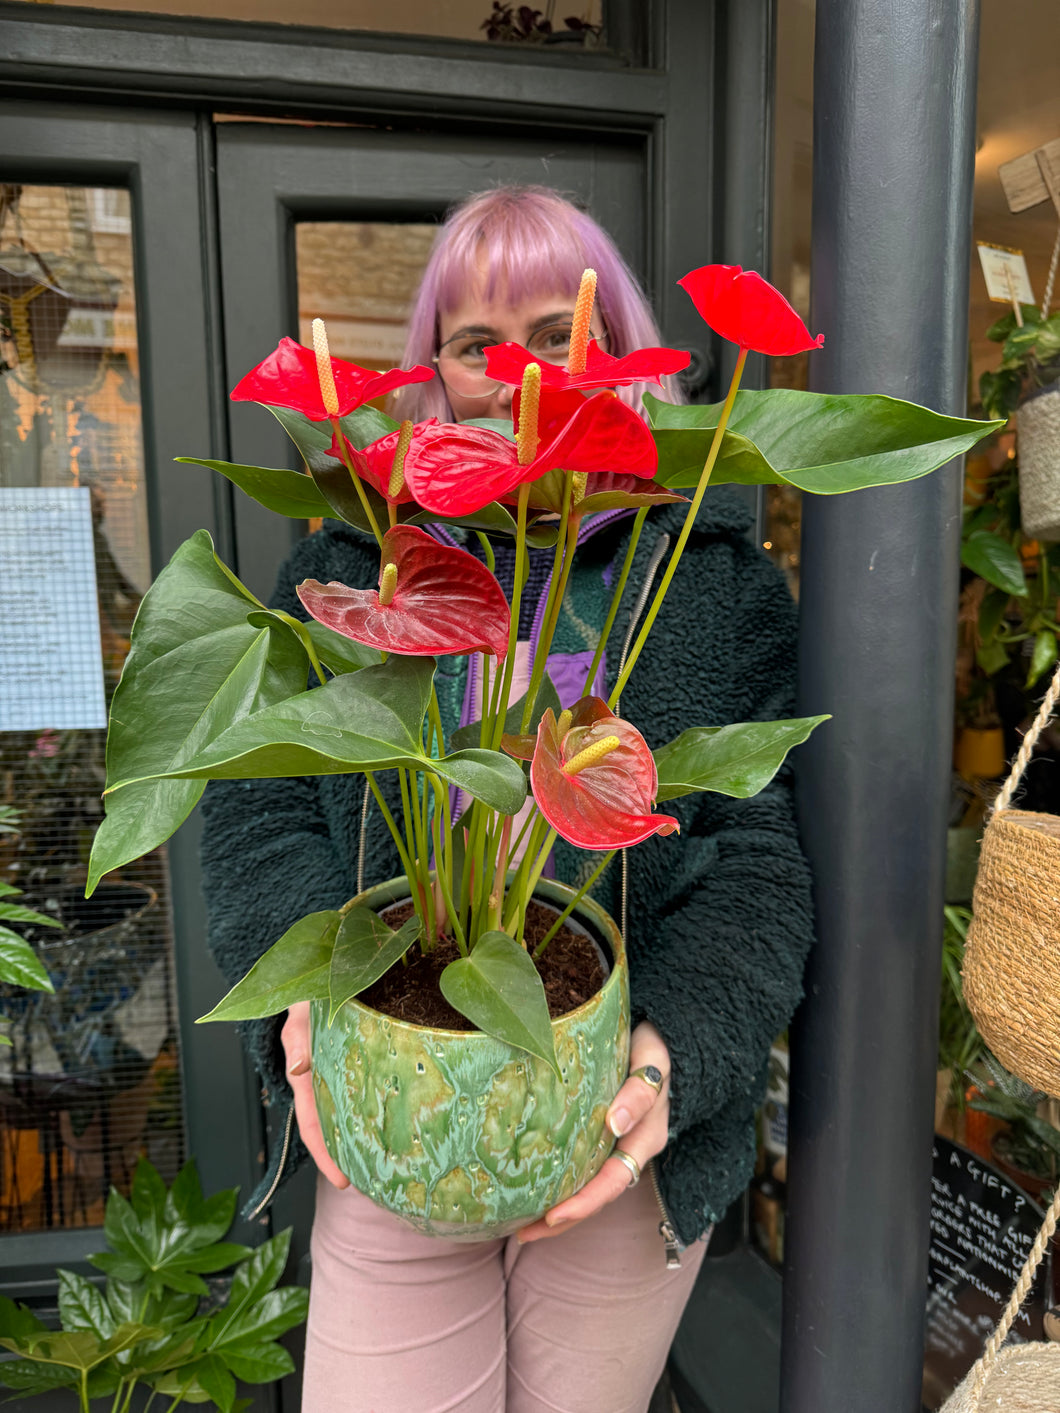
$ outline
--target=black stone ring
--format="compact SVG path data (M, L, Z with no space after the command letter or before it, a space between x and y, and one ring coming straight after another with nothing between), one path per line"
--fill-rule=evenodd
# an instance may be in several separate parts
M641 1079L653 1089L656 1094L660 1093L663 1085L663 1076L658 1067L650 1064L633 1070L630 1077L635 1077Z

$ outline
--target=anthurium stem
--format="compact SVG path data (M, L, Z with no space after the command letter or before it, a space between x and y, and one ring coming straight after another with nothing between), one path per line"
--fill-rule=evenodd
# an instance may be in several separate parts
M418 877L413 877L417 873L392 814L375 780L373 772L365 772L366 778L397 848L402 865L412 888L413 896L412 900L418 914L426 926L426 919L417 903L417 888L413 886Z
M555 831L550 831L546 820L539 816L534 822L523 858L520 862L508 894L508 906L505 914L504 929L517 939L521 938L526 905L541 871L533 878L534 871L540 859L542 869L548 852L555 838ZM540 856L541 840L549 832L551 837L544 855Z
M522 731L526 733L551 648L575 555L581 515L571 516L567 523L565 539L565 553L556 593L546 613L543 628L539 638L535 654L533 674L524 711Z
M557 831L553 828L549 830L541 845L522 894L520 910L520 935L523 930L527 906L541 877L549 855L557 837Z
M516 552L508 647L505 657L501 690L491 744L492 749L499 750L509 700L514 669L515 651L517 641L526 554L526 525L530 483L525 483L519 488L517 516Z
M586 881L578 890L568 905L556 919L544 937L536 947L533 954L535 958L539 957L556 934L614 857L617 850L611 850L604 854L600 862Z
M513 817L509 815L503 817L499 837L492 890L490 894L487 925L490 930L499 928L504 898L504 891Z
M377 542L381 548L383 536L361 480L353 465L347 449L345 436L342 430L340 419L336 416L331 416L330 421L334 430L342 461L350 477Z
M673 578L694 524L720 450L746 360L748 349L741 348L734 370L728 391L694 497L690 503L678 541L623 670L611 694L608 705L614 710L643 648Z
M634 555L648 511L648 507L643 507L638 511L634 521L618 581L612 596L611 602L581 694L585 696L590 692L605 651L607 642L615 620L632 566Z
M535 654L533 667L528 687L520 731L526 735L532 716L533 708L543 675L548 653L545 643L545 633L552 616L553 605L562 585L564 557L568 542L566 534L575 473L567 472L565 476L564 489L553 565L542 620L542 631Z
M467 941L454 907L451 889L443 856L442 836L443 820L448 823L448 788L433 771L429 778L435 801L432 824L434 837L435 877L439 887L452 935L462 955L467 956Z

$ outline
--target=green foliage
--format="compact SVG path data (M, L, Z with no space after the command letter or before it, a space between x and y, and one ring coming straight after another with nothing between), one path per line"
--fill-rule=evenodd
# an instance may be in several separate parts
M964 998L961 973L963 965L965 940L971 919L970 909L948 905L944 910L944 923L940 1001L938 1069L951 1071L950 1101L963 1110L969 1070L983 1057L985 1047Z
M1044 320L1035 306L1023 305L1022 310L1023 325L1018 325L1013 311L1008 312L993 324L987 332L988 338L1003 345L999 369L986 371L981 375L979 389L983 410L989 417L1007 420L1029 394L1060 379L1060 310Z
M60 926L56 920L24 906L8 901L13 897L20 896L20 890L7 883L0 882L0 983L29 989L53 992L55 988L32 946L9 925L15 923L54 927ZM0 1044L9 1045L11 1040L0 1033Z
M875 486L894 484L921 477L970 449L991 429L982 422L944 416L917 405L880 395L825 395L786 389L738 393L711 480L713 484L788 484L810 492L829 495ZM658 481L669 487L695 486L721 413L721 406L673 406L646 394L645 401L659 453Z
M831 717L823 715L810 718L758 723L740 723L717 727L697 727L688 729L677 738L654 752L658 773L657 803L662 803L692 792L711 791L739 798L747 798L760 792L775 775L789 751L806 740L815 728Z
M443 994L452 1005L481 1029L541 1058L562 1078L556 1058L548 1007L541 978L528 952L507 933L496 930L483 933L470 955L451 962L442 973L439 984Z
M1039 1114L1038 1109L1047 1096L1007 1071L988 1052L981 1061L987 1078L979 1081L979 1094L969 1102L972 1108L1002 1120L1008 1125L1008 1132L995 1139L1002 1154L1012 1165L1033 1176L1055 1182L1060 1174L1060 1130Z
M106 1207L105 1232L111 1250L88 1259L108 1277L103 1289L75 1272L59 1270L59 1330L50 1329L26 1307L0 1296L0 1346L20 1357L0 1364L0 1383L26 1396L68 1388L84 1413L98 1400L106 1398L113 1413L127 1413L138 1386L175 1409L181 1402L206 1404L231 1413L250 1401L237 1399L236 1382L269 1383L293 1371L293 1361L276 1339L305 1319L309 1296L302 1287L277 1287L288 1258L290 1230L253 1249L223 1240L235 1215L235 1190L204 1198L193 1162L186 1165L168 1190L154 1166L140 1159L127 1201L113 1188ZM201 1276L234 1267L227 1293L220 1306Z

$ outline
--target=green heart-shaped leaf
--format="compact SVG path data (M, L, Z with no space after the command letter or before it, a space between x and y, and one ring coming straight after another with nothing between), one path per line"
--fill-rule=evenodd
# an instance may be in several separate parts
M329 975L329 1027L344 1003L368 987L395 964L415 941L420 931L420 920L413 915L397 931L393 930L370 908L359 904L343 917L338 929L331 960Z
M481 936L468 957L455 960L444 969L439 980L440 989L451 1005L481 1030L542 1059L562 1078L556 1058L548 1006L541 978L528 952L506 933L491 930Z
M711 480L712 484L789 484L816 494L831 494L911 480L932 472L1002 426L1003 422L946 417L913 403L875 394L819 394L790 389L738 392ZM698 484L722 406L673 406L645 393L645 402L659 454L658 482L671 487L689 487Z
M107 744L107 779L106 816L93 842L87 891L91 895L101 876L160 845L181 825L205 788L199 780L160 779L183 761L192 757L227 726L268 703L304 691L310 663L298 638L286 625L254 626L247 616L263 607L216 557L210 535L200 530L181 546L144 597L133 628L131 649L113 698ZM152 782L119 791L116 786L135 779Z
M740 723L717 727L693 727L654 752L658 773L657 804L694 792L710 791L744 799L757 794L773 778L789 751L807 739L814 729L830 717L823 716L759 723Z
M311 914L299 920L258 960L244 978L234 986L218 1004L196 1023L221 1020L244 1020L277 1014L298 1001L328 998L330 965L341 916L338 911L324 911Z

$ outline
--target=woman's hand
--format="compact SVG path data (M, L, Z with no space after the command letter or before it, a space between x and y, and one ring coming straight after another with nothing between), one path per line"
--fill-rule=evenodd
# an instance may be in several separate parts
M634 1029L631 1040L630 1066L631 1074L619 1091L608 1112L607 1122L618 1139L617 1147L631 1156L642 1170L666 1146L669 1123L669 1086L671 1067L669 1054L661 1035L650 1022L642 1022ZM560 1234L594 1214L623 1193L630 1184L630 1173L627 1167L611 1154L595 1177L573 1196L548 1211L542 1219L519 1231L517 1240L521 1244ZM657 1094L653 1086L632 1072L646 1065L653 1065L662 1073L662 1089Z
M320 1172L335 1187L341 1189L349 1186L349 1179L342 1174L326 1149L316 1107L311 1075L310 1014L310 1002L300 1002L290 1007L281 1034L287 1073L293 1094L296 1118L301 1139Z

